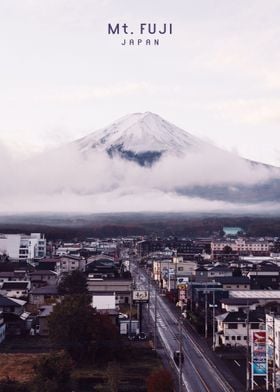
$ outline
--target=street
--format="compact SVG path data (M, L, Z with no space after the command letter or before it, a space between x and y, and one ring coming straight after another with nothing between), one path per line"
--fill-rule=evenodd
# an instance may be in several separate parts
M200 346L194 334L190 334L183 325L182 332L182 349L185 360L182 366L182 391L193 392L232 392L238 389L234 389L223 376L211 359L207 356L205 351ZM177 372L179 378L179 369L174 362L173 357L173 352L179 349L179 330L178 315L175 309L171 309L171 306L164 301L164 297L157 291L153 285L150 285L150 321L155 325L155 306L156 304L157 324L157 334L164 346L165 352L168 357L173 369ZM141 269L132 263L131 270L133 276L134 276L137 289L143 289L147 290L149 287L149 279L145 271ZM154 296L157 295L157 300Z

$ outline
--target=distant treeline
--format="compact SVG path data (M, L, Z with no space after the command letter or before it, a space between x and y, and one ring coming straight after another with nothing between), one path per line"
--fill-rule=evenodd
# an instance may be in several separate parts
M97 218L93 216L78 218L56 219L54 223L45 217L40 218L39 220L37 216L33 223L31 218L25 220L21 218L18 223L14 217L12 221L0 222L0 233L17 233L42 232L46 234L48 239L53 240L70 240L75 239L80 240L90 237L96 237L100 238L137 235L154 235L162 237L171 236L194 238L197 237L207 237L216 234L222 234L222 228L225 226L231 226L240 227L245 231L247 236L267 236L280 237L280 217L276 217L270 216L266 217L242 216L244 217L232 216L189 216L181 214L119 214L113 215L105 214L103 220L101 214Z

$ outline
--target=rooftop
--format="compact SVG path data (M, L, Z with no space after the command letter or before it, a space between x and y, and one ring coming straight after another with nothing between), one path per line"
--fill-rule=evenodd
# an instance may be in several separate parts
M269 299L273 300L275 299L280 300L280 290L252 290L248 291L234 290L230 290L229 293L230 298L234 298L257 299Z

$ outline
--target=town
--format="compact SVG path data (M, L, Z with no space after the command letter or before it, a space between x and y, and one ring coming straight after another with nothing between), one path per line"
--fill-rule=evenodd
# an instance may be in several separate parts
M55 374L61 366L68 375L67 382L63 381L63 390L87 391L99 386L98 390L127 391L226 391L275 390L279 389L280 348L280 289L279 285L280 241L278 237L249 237L242 227L222 227L220 231L208 237L185 238L172 236L136 235L105 238L86 237L69 241L48 238L44 233L0 234L0 384L24 388L8 390L40 390L35 387L49 381L42 369L53 366ZM88 357L100 370L98 376L88 370ZM17 367L24 366L20 361L20 355L29 367L24 374ZM137 367L137 377L133 380L133 372L127 364ZM61 382L61 374L57 374L57 383ZM137 357L138 361L132 359L132 352ZM87 367L86 376L81 370Z

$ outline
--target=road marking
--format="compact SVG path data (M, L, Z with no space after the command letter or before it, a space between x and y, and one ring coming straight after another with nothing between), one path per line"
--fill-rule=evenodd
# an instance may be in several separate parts
M241 366L239 362L236 360L233 361L237 364L236 365L240 367Z

